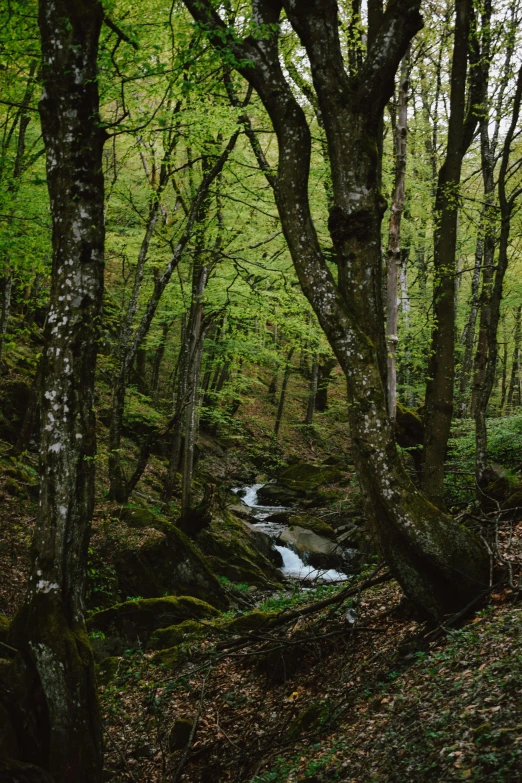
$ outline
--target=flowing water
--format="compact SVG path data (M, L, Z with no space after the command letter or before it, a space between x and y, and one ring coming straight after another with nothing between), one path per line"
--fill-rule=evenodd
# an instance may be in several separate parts
M323 583L328 583L347 580L347 575L334 569L320 570L304 563L297 553L288 547L275 543L275 549L282 555L283 563L281 570L284 575L304 581L315 581ZM290 511L290 507L276 506L265 506L258 504L257 492L265 484L253 484L255 485L234 488L233 491L240 496L244 504L250 508L255 520L255 526L267 534L276 541L285 528L284 524L267 520L272 515L278 512Z

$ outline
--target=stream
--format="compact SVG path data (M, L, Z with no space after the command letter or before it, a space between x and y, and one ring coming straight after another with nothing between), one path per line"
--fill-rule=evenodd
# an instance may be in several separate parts
M318 569L304 563L297 553L288 547L275 543L274 547L281 554L283 561L281 571L285 576L303 581L323 583L329 583L347 580L347 574L333 569L326 570ZM233 492L239 496L244 504L250 508L252 514L256 521L254 523L256 527L266 533L276 542L287 525L280 523L267 521L267 517L279 512L293 510L289 507L279 506L265 506L258 504L257 493L265 484L255 484L253 485L233 488Z

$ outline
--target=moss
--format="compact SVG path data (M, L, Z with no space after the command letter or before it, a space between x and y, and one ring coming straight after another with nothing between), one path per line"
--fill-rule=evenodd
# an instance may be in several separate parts
M208 556L210 562L215 572L235 582L242 582L262 588L277 588L280 583L281 575L277 568L254 545L255 539L242 522L234 518L230 513L220 518L215 517L210 525L199 533L196 540L204 554Z
M270 627L277 614L256 610L254 611L237 617L228 622L223 626L229 631L236 633L240 633L252 630L257 630Z
M163 665L170 669L174 669L177 668L189 658L189 653L179 646L175 646L157 652L152 656L151 661L157 665Z
M23 496L24 490L14 478L9 478L6 479L4 486L6 491L11 495L15 497Z
M110 656L103 659L96 667L97 678L99 683L103 685L108 685L116 678L120 662L120 658L114 656Z
M177 718L174 724L169 735L169 748L171 752L184 749L186 746L189 740L193 725L193 721L188 718Z
M317 489L320 485L332 484L336 483L342 479L342 473L336 466L322 465L317 465L306 463L297 463L281 471L278 478L278 482L283 486L301 492L306 492Z
M139 595L148 598L156 598L163 595L191 595L222 609L227 608L228 600L224 591L202 554L182 531L172 527L166 535L155 532L136 543L131 543L114 555L114 564L120 587L127 595Z
M318 535L334 540L336 540L336 534L332 527L319 518L306 515L304 516L294 516L289 519L289 525L295 525L312 531Z
M181 623L189 619L218 617L219 613L214 607L205 602L190 596L170 597L129 601L115 605L109 609L98 612L91 616L88 622L88 631L101 631L106 634L115 634L125 638L130 641L138 641L143 644L147 642L153 632L160 628L164 628Z
M151 527L161 532L170 533L173 528L173 524L165 517L146 508L140 507L127 506L122 509L121 514L121 518L126 522L129 527L140 529Z
M161 650L179 645L185 642L189 642L199 637L207 634L209 630L207 624L199 623L193 620L187 620L179 624L155 630L147 645L147 649L152 650Z

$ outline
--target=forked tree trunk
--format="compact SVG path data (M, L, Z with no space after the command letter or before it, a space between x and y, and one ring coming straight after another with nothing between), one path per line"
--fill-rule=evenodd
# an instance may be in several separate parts
M97 783L102 777L102 738L93 659L84 619L84 599L90 526L94 503L95 423L93 408L95 368L102 305L104 261L104 188L101 155L106 132L100 128L96 63L103 8L97 0L40 0L39 19L41 36L43 92L39 107L47 156L47 174L53 224L53 258L50 305L43 362L43 393L41 407L41 483L39 512L33 540L33 561L28 591L23 607L12 623L10 643L22 651L36 679L31 692L33 716L27 718L21 743L27 754L51 772L56 783ZM32 724L39 747L29 746Z
M305 2L258 0L252 4L256 26L263 30L262 38L252 34L241 42L225 25L208 0L184 0L193 16L204 24L215 47L231 52L244 78L257 90L271 119L278 140L279 158L275 197L286 239L301 286L314 310L347 379L350 429L357 471L371 525L390 568L410 598L435 618L464 605L488 583L489 559L483 543L468 530L438 510L416 490L403 469L394 442L393 429L387 414L386 385L386 356L382 291L381 226L385 203L381 193L381 127L384 108L393 91L393 78L413 35L422 27L418 0L392 1L369 35L370 47L365 61L354 80L345 72L338 26L338 8L335 0L309 0ZM308 192L311 138L305 115L281 70L277 30L283 4L288 19L306 49L327 137L335 206L330 212L329 229L338 263L339 276L336 284L323 255L310 209Z

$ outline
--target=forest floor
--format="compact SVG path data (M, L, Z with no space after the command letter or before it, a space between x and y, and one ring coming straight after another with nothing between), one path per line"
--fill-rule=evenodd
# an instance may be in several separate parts
M300 783L394 781L417 783L461 780L522 783L522 605L519 594L502 583L463 624L434 629L414 616L403 601L398 584L390 580L274 628L260 625L250 637L240 642L224 627L229 619L260 610L278 618L281 611L302 609L316 601L333 599L345 585L323 585L312 589L294 584L276 594L244 587L243 609L224 614L218 624L218 640L210 632L181 645L179 656L169 665L156 663L152 651L128 651L109 673L100 668L100 703L103 714L106 752L105 780L115 783ZM225 456L211 438L202 438L202 465L212 475L228 483L242 471L270 474L270 461L321 460L342 452L347 440L343 388L336 389L329 412L320 416L313 430L291 423L302 420L307 382L296 376L280 443L264 465L273 423L273 408L260 394L247 402ZM0 442L0 613L12 618L23 596L28 573L30 540L37 509L37 453L30 451L17 460L10 456L8 440ZM164 459L154 456L136 496L152 509L158 503ZM95 526L107 511L105 428L100 428ZM147 404L138 398L131 410L136 422L149 416ZM522 548L522 526L508 532L512 552ZM354 587L371 577L371 567L349 580ZM107 388L98 396L99 420L109 397ZM136 446L126 440L131 458Z

